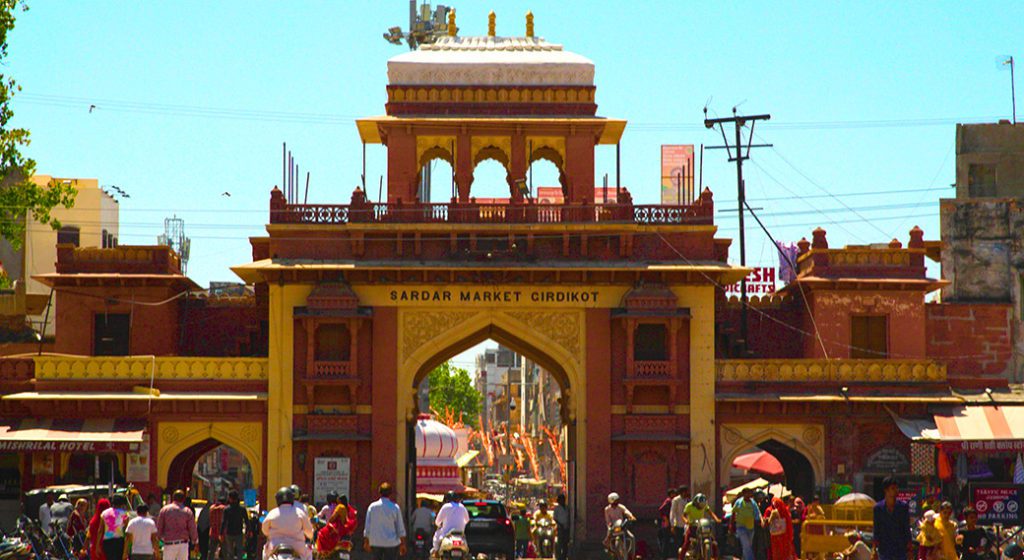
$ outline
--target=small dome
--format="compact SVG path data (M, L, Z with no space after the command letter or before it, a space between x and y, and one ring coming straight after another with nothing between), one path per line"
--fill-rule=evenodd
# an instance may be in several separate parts
M415 430L417 457L421 459L455 459L458 451L458 438L454 430L442 423L435 420L429 415L421 415L416 423Z

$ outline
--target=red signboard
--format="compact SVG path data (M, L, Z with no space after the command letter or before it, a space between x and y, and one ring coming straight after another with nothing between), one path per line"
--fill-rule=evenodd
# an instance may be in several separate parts
M990 440L975 440L941 441L941 445L944 451L957 453L962 452L1020 452L1024 451L1024 440Z
M777 272L775 268L771 267L754 267L746 278L747 282L746 290L748 295L760 295L773 293L776 289L777 285ZM726 286L726 293L730 295L739 294L741 290L740 282L732 285Z
M990 524L1018 525L1023 520L1022 513L1022 493L1024 493L1024 486L1004 484L971 484L971 503L978 513L979 523Z
M6 440L0 442L0 452L44 452L48 451L86 453L119 452L137 451L140 443L134 442L97 442L75 441L34 441Z

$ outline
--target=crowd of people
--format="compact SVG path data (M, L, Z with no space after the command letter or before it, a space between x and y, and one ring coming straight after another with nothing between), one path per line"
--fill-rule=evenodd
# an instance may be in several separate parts
M804 557L827 560L817 553L802 554L802 533L824 535L828 529L823 524L806 522L825 519L825 512L817 495L806 504L801 498L792 496L778 497L745 487L725 508L725 519L720 519L707 505L707 498L701 494L690 497L686 486L671 489L659 510L659 544L663 558L682 558L689 547L690 532L700 518L708 518L723 526L723 535L737 542L735 555L745 560L793 560ZM1011 543L1000 550L998 539L993 532L978 526L978 512L969 507L963 509L959 524L951 503L933 500L924 504L924 514L912 524L908 503L897 499L900 487L896 478L886 478L882 483L884 496L872 507L872 530L866 535L853 529L840 534L847 539L849 546L834 555L845 560L994 560L1001 556L1018 560L1022 558L1021 546Z

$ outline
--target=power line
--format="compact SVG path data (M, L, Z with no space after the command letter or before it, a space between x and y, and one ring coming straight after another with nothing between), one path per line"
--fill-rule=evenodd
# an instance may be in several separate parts
M86 110L92 105L96 105L96 112L110 111L160 115L181 116L314 124L350 125L361 116L332 113L314 112L296 112L180 104L174 104L91 97L72 96L25 92L18 95L14 102ZM777 122L767 125L772 131L800 130L887 128L902 128L952 125L967 122L996 122L1001 116L980 116L976 117L933 117L889 119L842 120ZM701 122L639 122L631 122L628 129L638 132L700 131L705 128Z

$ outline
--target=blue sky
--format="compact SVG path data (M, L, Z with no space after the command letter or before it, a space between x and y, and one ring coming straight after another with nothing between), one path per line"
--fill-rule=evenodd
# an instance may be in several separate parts
M997 65L999 55L1024 55L1018 22L1024 21L1024 2L588 2L462 1L456 4L461 35L485 35L488 10L496 11L498 35L522 35L526 10L535 12L537 34L595 61L599 114L631 121L623 138L622 179L640 202L658 200L660 144L721 142L701 125L705 102L713 114L728 115L736 103L743 113L772 113L772 122L758 127L759 139L776 148L756 150L746 168L748 196L779 240L797 240L819 224L829 230L830 244L883 242L921 224L928 238L938 238L938 198L952 195L956 121L978 122L1010 117L1009 73ZM359 179L361 148L352 118L383 113L386 59L405 51L380 38L387 26L407 24L407 3L402 0L359 2L179 1L175 2L31 1L11 37L7 71L24 87L14 104L16 124L31 128L33 143L27 151L45 174L98 178L103 185L117 185L132 196L121 205L121 244L152 244L171 214L183 217L193 245L189 273L200 283L235 279L227 267L249 260L248 236L263 233L271 187L280 182L280 143L287 140L304 172L311 172L310 201L344 202ZM714 190L719 209L735 208L735 170L721 151L707 151L704 158L704 183ZM772 265L777 259L750 221L748 263ZM369 147L369 183L384 173L385 148ZM595 175L614 174L614 148L600 148ZM717 215L723 236L735 236L735 217ZM501 184L495 170L481 170L482 183ZM550 173L537 171L536 184L554 183ZM501 194L496 187L483 187L480 196Z

